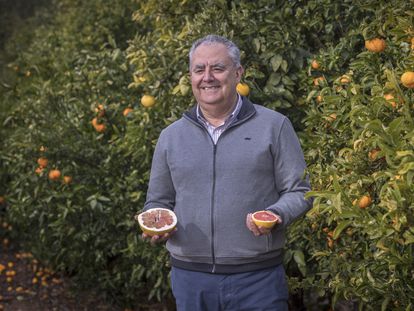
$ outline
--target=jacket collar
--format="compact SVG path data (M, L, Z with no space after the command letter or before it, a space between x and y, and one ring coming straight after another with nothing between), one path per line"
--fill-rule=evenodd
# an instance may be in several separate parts
M242 106L236 118L236 123L241 122L248 118L252 116L256 113L256 110L252 102L246 97L242 97ZM184 117L188 118L193 121L197 123L199 122L197 118L197 105L194 105L192 108L184 113Z

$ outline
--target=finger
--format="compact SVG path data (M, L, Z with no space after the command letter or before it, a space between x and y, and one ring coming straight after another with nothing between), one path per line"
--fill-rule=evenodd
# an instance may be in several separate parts
M160 241L165 241L169 239L177 230L177 228L174 228L172 231L165 233L164 234L160 236Z
M259 236L260 235L260 231L259 231L257 226L256 225L253 221L252 219L252 215L253 214L249 213L246 218L246 224L248 228L255 236Z
M250 230L251 215L251 213L248 213L246 216L246 227Z
M159 241L165 241L169 239L171 235L170 233L166 233L161 236L160 237Z
M258 230L260 233L260 235L265 235L270 234L271 230L271 228L267 228L259 226L258 229Z
M151 244L155 244L159 241L160 237L159 235L156 235L152 236L150 243L151 241Z

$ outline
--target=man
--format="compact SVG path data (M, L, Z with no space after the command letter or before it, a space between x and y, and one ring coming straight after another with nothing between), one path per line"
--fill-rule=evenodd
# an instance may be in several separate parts
M237 93L236 86L241 80L243 69L240 63L240 51L234 43L220 36L210 35L195 42L190 51L190 77L196 105L181 118L162 131L155 150L145 208L162 207L174 210L178 219L177 231L173 233L150 238L144 234L144 238L156 242L167 240L167 248L171 255L171 283L178 310L287 310L288 291L282 262L286 227L311 207L311 200L304 200L304 194L311 189L304 176L305 164L300 144L289 120L279 113L252 103ZM260 210L267 210L277 216L277 225L271 230L255 226L251 214Z

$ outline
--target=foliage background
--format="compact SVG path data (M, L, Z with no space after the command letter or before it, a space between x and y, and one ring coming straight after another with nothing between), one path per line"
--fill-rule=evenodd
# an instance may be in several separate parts
M5 65L0 74L0 142L0 195L7 199L0 209L0 216L13 224L13 232L0 231L3 236L11 235L43 261L72 277L80 288L96 288L116 304L133 305L139 299L165 300L170 297L168 278L168 257L163 247L152 247L140 241L133 215L143 206L153 148L161 129L175 120L193 103L187 73L187 55L192 42L205 34L218 33L233 39L240 47L245 71L244 80L251 88L250 98L255 102L285 113L293 122L302 142L312 179L315 208L291 227L285 260L292 292L300 292L306 297L327 297L332 305L341 300L354 301L363 310L410 310L413 304L414 284L412 271L414 234L413 213L413 91L401 85L399 76L406 71L414 71L414 58L410 39L414 38L412 1L336 1L332 0L294 1L190 1L182 0L154 1L61 0L41 3L41 8L16 31L3 27L1 60ZM364 41L376 37L383 37L388 45L383 53L371 53L364 48ZM73 179L70 184L48 179L48 170L55 168ZM142 107L139 99L145 94L155 96L156 104L150 108ZM362 210L355 204L362 195L369 195L374 203ZM38 157L48 157L48 166L39 174L35 173ZM95 116L106 128L104 132L98 133L90 123ZM391 92L395 99L395 107L383 97ZM315 69L310 66L312 59L318 59L321 68ZM324 81L315 87L314 78L324 76ZM121 113L129 106L134 111L126 116ZM379 151L376 158L369 156L375 148ZM348 75L349 82L340 81L343 75Z

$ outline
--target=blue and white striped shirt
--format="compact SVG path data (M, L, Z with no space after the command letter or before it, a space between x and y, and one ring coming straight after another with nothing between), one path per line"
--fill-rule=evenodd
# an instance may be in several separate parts
M202 115L199 104L197 106L197 117L200 122L204 125L211 137L214 143L215 144L216 144L220 136L234 120L236 120L238 114L241 108L242 104L242 99L240 95L238 95L238 98L237 103L233 111L228 117L223 124L216 127L209 123L207 119Z

